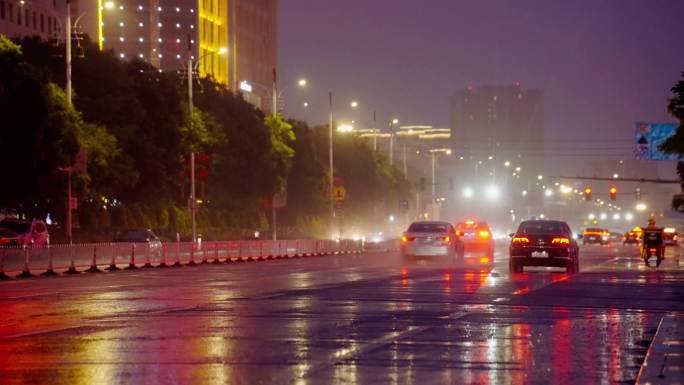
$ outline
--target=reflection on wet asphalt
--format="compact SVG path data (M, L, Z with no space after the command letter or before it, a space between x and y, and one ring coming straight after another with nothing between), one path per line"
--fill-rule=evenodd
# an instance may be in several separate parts
M171 269L1 282L0 377L3 384L446 384L588 384L633 383L662 314L669 311L683 311L684 263L671 255L659 269L646 268L631 248L596 246L582 249L581 273L570 276L559 270L536 268L511 276L503 246L497 252L494 265L481 264L480 257L472 254L465 264L456 267L425 263L401 266L397 255L381 253Z

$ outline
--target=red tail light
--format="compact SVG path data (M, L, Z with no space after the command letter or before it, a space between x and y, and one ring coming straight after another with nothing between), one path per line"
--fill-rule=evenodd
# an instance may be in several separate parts
M527 244L530 242L528 238L526 237L513 237L512 242L512 243L517 244Z
M416 238L414 237L412 237L404 235L403 237L402 235L401 242L403 243L407 243L412 241Z
M450 243L451 241L451 237L449 236L444 236L441 240L445 243Z
M479 231L478 234L479 237L482 238L486 239L490 237L490 232L487 230L481 230L483 231Z
M483 264L488 264L490 260L488 257L481 257L480 259L480 263Z
M657 249L656 251L656 248L651 248L648 250L652 253L656 253Z
M551 243L554 245L566 246L570 244L570 240L568 238L564 237L555 237L557 238L553 238Z

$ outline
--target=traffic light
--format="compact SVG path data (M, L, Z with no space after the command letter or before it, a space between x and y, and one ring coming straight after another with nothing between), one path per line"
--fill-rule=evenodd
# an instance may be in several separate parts
M617 192L618 192L617 188L613 186L609 190L610 198L612 201L616 201L617 197Z
M592 190L590 187L586 187L584 190L584 199L588 201L592 200Z
M641 201L641 189L642 188L638 187L636 188L635 189L635 199L637 202Z

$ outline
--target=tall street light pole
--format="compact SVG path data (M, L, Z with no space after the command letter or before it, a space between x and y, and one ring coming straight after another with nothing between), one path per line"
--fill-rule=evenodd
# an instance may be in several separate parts
M71 44L71 13L70 0L66 0L66 24L65 29L66 37L65 35L66 57L66 94L68 103L71 104L72 102L72 79L71 81L72 74L71 67L72 63Z
M330 231L332 236L334 229L334 201L333 196L334 180L333 157L333 100L332 91L329 91L329 175L329 194L330 206L329 210L330 220Z
M277 101L278 97L277 88L277 71L275 67L272 70L273 79L272 90L272 114L274 121L277 116ZM277 194L274 194L271 200L272 218L272 240L275 241L277 240L277 219L276 198L275 200Z
M196 217L197 207L195 185L195 153L193 148L190 155L190 173L191 181L190 202L192 234L192 239L193 245L197 240ZM192 48L192 43L189 33L188 35L188 60L187 64L188 92L189 122L190 131L192 131L193 121L192 115L193 113L193 89L192 85L193 71Z

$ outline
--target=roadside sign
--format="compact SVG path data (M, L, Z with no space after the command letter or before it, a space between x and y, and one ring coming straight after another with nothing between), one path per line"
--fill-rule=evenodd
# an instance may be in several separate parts
M340 186L334 188L334 197L335 201L340 202L345 200L346 194L346 190L344 187Z

